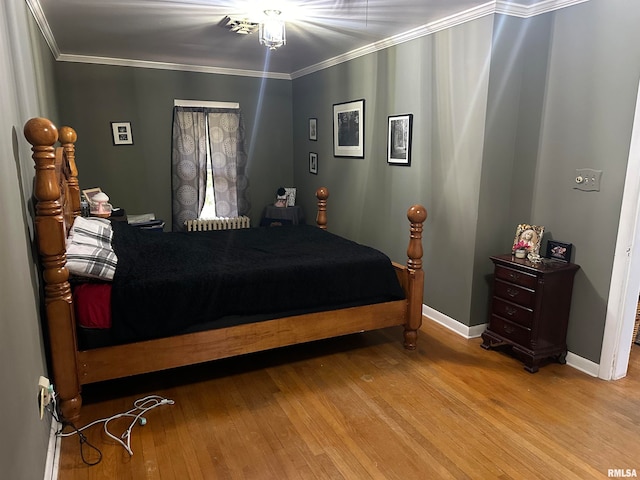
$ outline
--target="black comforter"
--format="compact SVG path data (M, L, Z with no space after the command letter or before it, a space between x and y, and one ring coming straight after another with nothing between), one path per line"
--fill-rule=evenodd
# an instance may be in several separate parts
M404 295L388 257L376 250L345 239L313 226L267 227L213 232L159 233L136 229L123 222L114 222L113 247L118 257L118 264L112 287L112 335L117 342L135 341L172 335L187 330L195 325L231 315L248 315L341 308L346 305L360 305L402 299Z

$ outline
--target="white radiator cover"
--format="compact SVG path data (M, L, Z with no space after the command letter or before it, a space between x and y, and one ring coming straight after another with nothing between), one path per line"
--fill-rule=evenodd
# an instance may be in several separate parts
M188 232L199 231L222 230L237 229L250 228L250 218L247 216L238 216L240 217L224 218L190 220L184 221Z

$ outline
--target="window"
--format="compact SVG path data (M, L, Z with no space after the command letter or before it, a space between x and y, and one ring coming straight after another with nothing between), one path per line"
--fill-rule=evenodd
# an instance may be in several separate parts
M248 181L245 172L247 161L244 142L244 126L241 112L238 104L234 104L176 100L174 106L172 160L172 230L183 230L185 221L202 218L233 217L248 214L249 206L247 191Z

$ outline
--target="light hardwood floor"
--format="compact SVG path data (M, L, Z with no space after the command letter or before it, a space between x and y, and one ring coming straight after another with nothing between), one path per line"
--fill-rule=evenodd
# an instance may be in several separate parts
M130 409L134 400L151 393L175 400L175 405L163 405L147 413L147 424L132 429L132 456L106 437L99 425L86 430L87 438L103 452L103 462L90 468L81 461L77 437L63 438L58 479L447 479L600 479L608 477L608 469L635 469L640 476L640 348L634 345L627 378L607 383L566 366L550 363L535 374L525 373L521 363L505 353L480 349L481 339L467 340L428 320L420 333L418 351L408 352L401 347L401 331L395 328L341 338L84 388L85 404L78 426ZM110 431L121 433L126 424L114 422Z

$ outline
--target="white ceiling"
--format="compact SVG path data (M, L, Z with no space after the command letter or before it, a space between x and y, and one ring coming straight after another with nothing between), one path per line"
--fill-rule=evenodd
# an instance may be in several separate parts
M294 78L348 59L489 14L498 13L528 17L589 0L272 0L26 0L56 59L69 61L228 73L279 78ZM270 51L258 43L258 34L238 35L218 25L225 16L258 22L266 8L280 9L286 22L287 44L276 51Z

